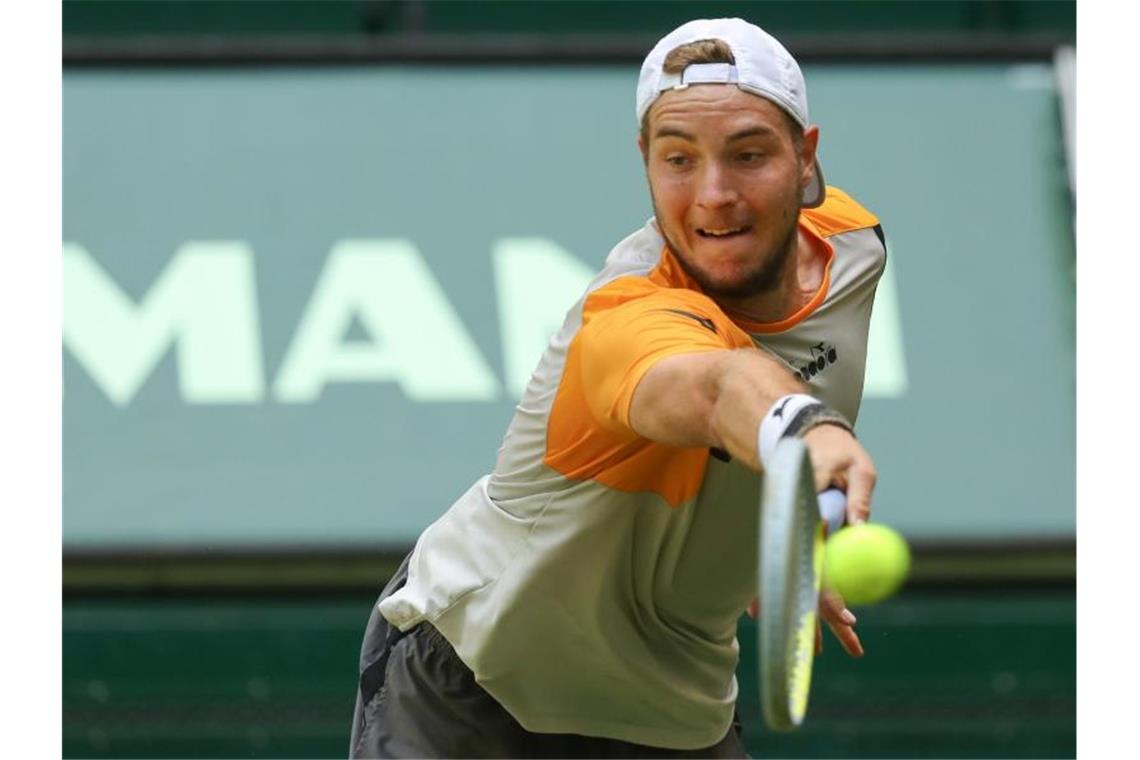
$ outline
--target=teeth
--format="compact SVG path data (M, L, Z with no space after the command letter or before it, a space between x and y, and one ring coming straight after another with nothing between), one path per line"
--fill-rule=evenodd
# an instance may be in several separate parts
M742 227L736 227L738 228L723 229L719 230L707 229L703 230L704 234L716 237L739 233L745 229Z

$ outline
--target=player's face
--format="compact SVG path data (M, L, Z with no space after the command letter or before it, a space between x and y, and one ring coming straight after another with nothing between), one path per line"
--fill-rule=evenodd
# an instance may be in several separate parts
M798 148L788 128L785 115L772 102L729 85L696 85L680 91L668 91L656 101L649 112L647 142L641 145L656 216L667 243L684 268L710 295L739 298L770 292L777 287L795 242L802 190L810 179L819 129L812 127L805 131L802 150Z

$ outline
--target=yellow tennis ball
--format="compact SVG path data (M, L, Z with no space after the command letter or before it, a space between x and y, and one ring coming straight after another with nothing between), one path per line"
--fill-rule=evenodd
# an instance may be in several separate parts
M822 582L825 587L835 590L851 605L867 605L882 601L896 592L905 579L910 567L910 552L907 543L899 533L883 525L864 523L843 528L827 540Z

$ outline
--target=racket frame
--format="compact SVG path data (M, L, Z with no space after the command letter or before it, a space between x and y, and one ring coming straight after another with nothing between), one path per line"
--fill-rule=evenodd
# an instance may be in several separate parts
M770 728L783 731L796 729L801 725L807 710L818 618L818 605L824 550L824 535L810 459L802 440L787 438L780 441L769 458L763 481L759 542L758 585L761 607L759 622L759 651L761 699L765 721Z

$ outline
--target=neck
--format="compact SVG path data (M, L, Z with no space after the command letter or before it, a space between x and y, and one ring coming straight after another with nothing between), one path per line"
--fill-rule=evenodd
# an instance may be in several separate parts
M719 298L715 299L729 315L739 317L749 321L763 323L779 322L792 316L809 302L822 284L825 259L819 256L814 245L801 228L797 228L793 252L788 258L780 277L778 286L771 291L744 298Z

